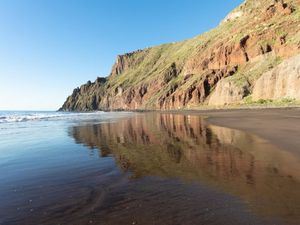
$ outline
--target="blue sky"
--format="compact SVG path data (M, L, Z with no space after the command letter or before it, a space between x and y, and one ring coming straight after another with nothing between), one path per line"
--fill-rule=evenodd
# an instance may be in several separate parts
M73 89L89 80L94 81L97 76L107 76L115 60L116 55L159 44L187 39L209 30L214 27L234 8L240 4L243 0L211 0L207 1L191 0L71 0L0 0L0 110L57 110Z

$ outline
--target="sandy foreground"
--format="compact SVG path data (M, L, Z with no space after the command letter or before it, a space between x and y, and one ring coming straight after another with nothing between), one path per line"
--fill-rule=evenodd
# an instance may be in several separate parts
M243 109L221 110L195 111L183 111L184 114L194 115L197 114L205 117L207 122L214 125L236 129L257 135L269 141L282 149L290 151L300 156L300 108L287 108L283 109L280 109Z

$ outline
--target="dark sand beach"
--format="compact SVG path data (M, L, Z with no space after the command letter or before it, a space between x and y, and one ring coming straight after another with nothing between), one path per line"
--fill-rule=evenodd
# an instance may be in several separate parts
M208 123L230 128L242 130L249 133L255 134L270 141L274 144L286 150L292 151L293 153L300 154L300 108L289 108L267 109L239 109L196 111L188 111L183 113L187 115L200 115L205 117Z

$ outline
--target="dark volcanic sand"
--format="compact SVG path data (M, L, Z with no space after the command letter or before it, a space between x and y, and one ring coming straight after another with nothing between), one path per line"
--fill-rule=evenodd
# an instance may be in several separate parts
M0 167L0 225L43 225L62 224L71 225L96 224L164 224L168 225L183 224L249 225L254 224L300 224L300 193L299 122L300 110L292 110L240 110L211 112L155 113L143 113L112 121L96 121L88 123L56 124L48 123L42 126L30 126L20 132L18 129L12 132L7 128L3 129L2 151ZM22 150L22 154L12 154Z
M296 154L300 154L300 108L284 108L280 109L251 109L229 110L221 110L189 112L184 112L184 114L197 115L201 115L207 117L207 122L213 124L220 126L242 130L251 133L255 134L270 141L272 143L276 145L285 150L291 151Z

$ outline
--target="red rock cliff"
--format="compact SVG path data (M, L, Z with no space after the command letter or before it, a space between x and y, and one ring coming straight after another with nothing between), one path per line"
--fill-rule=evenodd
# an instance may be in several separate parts
M74 90L73 94L67 99L61 109L67 111L75 110L79 111L102 110L173 109L189 108L204 105L215 105L238 104L243 103L245 97L252 96L253 89L260 93L259 89L263 85L257 84L257 80L270 70L275 70L282 63L294 66L300 62L286 63L292 58L300 53L300 0L247 0L226 17L217 28L194 38L186 41L162 45L118 56L110 74L107 79L86 84ZM292 79L287 80L287 85L295 90L290 91L285 96L276 95L276 98L300 98L300 87L289 82L299 83L300 76L299 71L295 71ZM285 78L284 74L278 76Z

